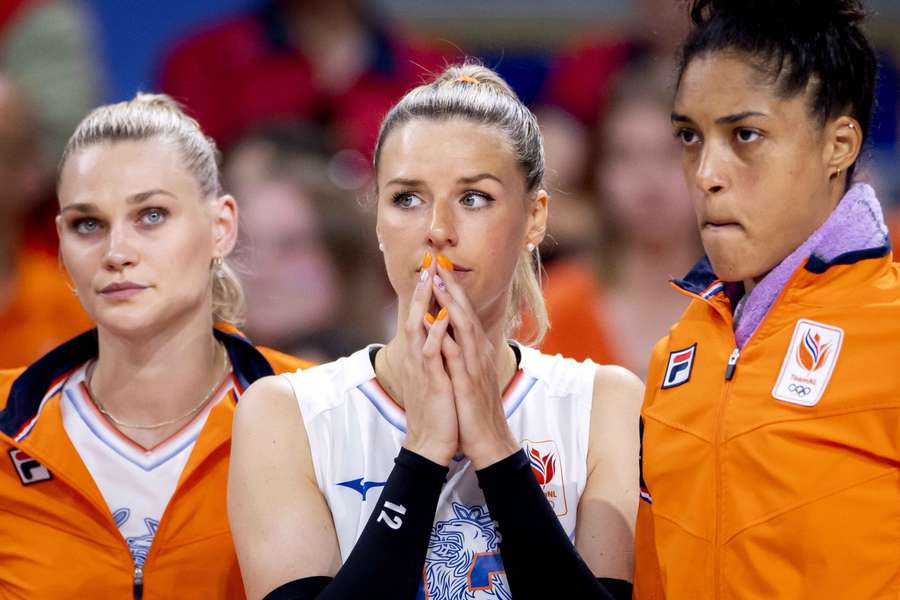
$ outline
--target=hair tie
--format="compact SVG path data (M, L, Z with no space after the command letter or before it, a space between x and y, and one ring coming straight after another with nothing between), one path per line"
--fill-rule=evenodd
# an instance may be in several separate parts
M474 84L478 84L481 83L480 81L475 78L468 75L462 75L458 77L457 77L456 81Z

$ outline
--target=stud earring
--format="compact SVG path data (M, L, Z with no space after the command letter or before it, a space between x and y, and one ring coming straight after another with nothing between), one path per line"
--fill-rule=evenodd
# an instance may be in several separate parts
M529 253L533 252L535 248L535 245L532 243L530 242L526 244L526 247Z
M384 246L383 242L379 239L378 243L378 247L379 251L384 252Z

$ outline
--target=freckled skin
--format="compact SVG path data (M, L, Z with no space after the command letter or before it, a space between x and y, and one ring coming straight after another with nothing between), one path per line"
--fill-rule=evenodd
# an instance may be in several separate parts
M808 91L786 99L779 97L774 83L743 54L725 51L701 55L690 62L682 76L673 107L673 124L684 146L683 165L703 244L717 275L724 281L744 281L751 287L809 237L828 217L843 194L843 187L830 177L832 173L830 140L808 109ZM725 121L725 116L759 113Z

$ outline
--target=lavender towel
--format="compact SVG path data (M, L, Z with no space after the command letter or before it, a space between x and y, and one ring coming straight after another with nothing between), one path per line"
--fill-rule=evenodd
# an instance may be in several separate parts
M813 255L827 262L845 253L884 246L888 243L887 232L880 204L871 185L859 183L852 186L826 221L810 237L764 277L743 300L735 324L735 337L739 348L743 348L748 339L752 336L793 273Z

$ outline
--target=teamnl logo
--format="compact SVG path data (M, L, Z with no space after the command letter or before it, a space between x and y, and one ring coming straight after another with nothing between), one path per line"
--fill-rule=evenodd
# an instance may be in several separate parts
M840 328L802 319L797 323L777 381L772 393L776 399L803 406L814 406L820 401L838 359L844 333Z
M531 469L547 500L557 516L563 516L567 514L568 510L565 485L559 450L554 440L537 441L537 442L525 439L522 444L530 462Z

